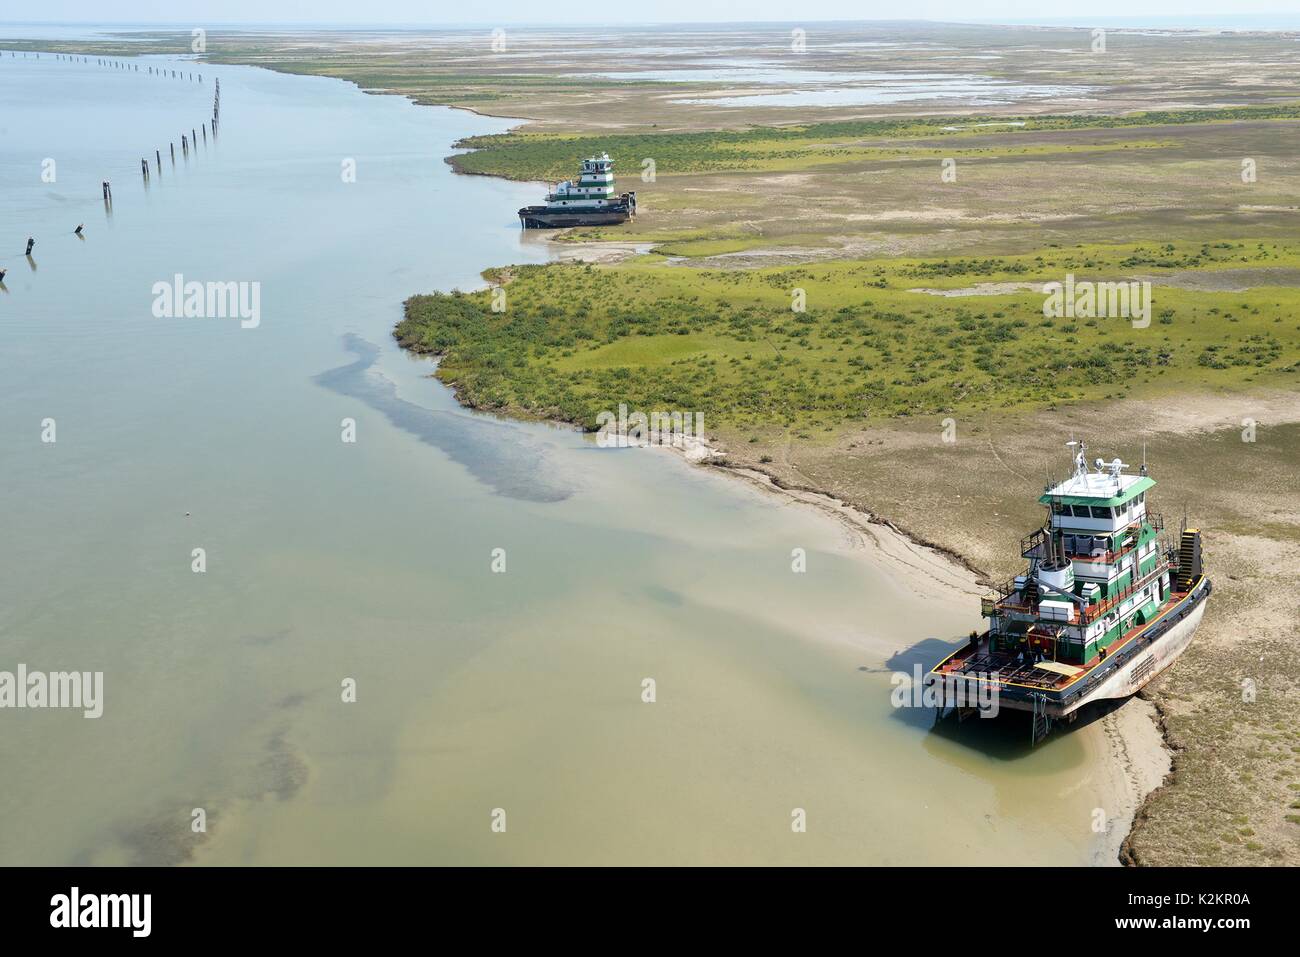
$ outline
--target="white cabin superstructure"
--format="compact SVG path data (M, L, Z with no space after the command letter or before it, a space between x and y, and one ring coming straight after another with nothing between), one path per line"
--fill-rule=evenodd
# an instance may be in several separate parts
M1160 553L1158 535L1163 529L1162 519L1146 510L1146 492L1156 484L1147 475L1124 475L1125 462L1097 460L1095 472L1088 468L1082 443L1077 444L1074 475L1046 490L1040 501L1050 509L1048 523L1022 543L1022 555L1030 561L1028 574L1016 580L1018 597L993 608L989 617L1012 633L1025 626L1031 650L1082 665L1132 628L1152 619L1170 594L1169 566Z
M615 191L613 162L606 152L598 156L583 160L578 179L560 182L547 197L547 205L580 209L598 209L618 201Z

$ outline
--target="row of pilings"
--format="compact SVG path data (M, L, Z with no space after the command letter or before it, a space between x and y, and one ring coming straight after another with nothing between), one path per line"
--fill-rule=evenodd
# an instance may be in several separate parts
M220 100L220 81L218 77L215 81L215 89L211 119L206 121L198 128L191 128L188 134L182 132L180 139L182 158L188 160L191 150L197 151L199 140L199 130L201 130L203 145L207 146L210 126L213 139L217 136L219 124ZM147 155L141 158L141 168L143 181L148 186L151 175ZM155 148L156 174L162 176L161 151ZM176 158L176 143L172 140L169 144L169 153L171 162L174 166Z
M57 61L95 65L135 73L199 83L203 82L203 74L145 64L142 70L140 64L107 58L70 54L57 53L49 55ZM214 80L215 86L211 118L181 134L179 140L183 159L188 159L191 151L197 151L201 139L206 148L210 136L215 142L220 124L220 78ZM140 158L140 168L143 182L147 188L153 175L162 176L161 148L154 148L154 164L152 171L147 155ZM106 213L111 217L113 208L113 195L111 181L105 178L101 185L102 199ZM36 266L31 256L36 243L35 237L28 237L24 255L33 271ZM8 50L10 58L30 58L41 59L41 54ZM176 140L168 142L169 158L174 167L176 159ZM78 225L72 234L79 239L84 239L84 225ZM2 286L7 269L0 262L0 286ZM1 58L5 51L0 51Z
M162 78L178 79L190 82L203 83L202 73L167 68L146 64L141 70L141 64L113 58L97 57L75 54L55 53L50 55L57 61L83 63L93 63L102 67L152 75ZM23 58L33 57L38 60L42 54L22 52ZM16 58L19 51L9 51L10 58Z

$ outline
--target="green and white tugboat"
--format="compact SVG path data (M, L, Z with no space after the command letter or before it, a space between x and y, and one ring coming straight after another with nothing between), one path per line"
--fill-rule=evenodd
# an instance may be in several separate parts
M598 156L584 160L577 180L561 182L548 194L545 205L526 206L518 210L518 214L524 228L563 228L577 226L618 224L628 221L636 212L636 192L627 192L616 195L612 161L606 152Z
M1022 540L1021 553L1029 562L1025 573L995 589L981 604L990 627L982 635L974 631L968 644L931 669L931 680L948 688L976 689L984 696L997 695L998 706L1032 712L1032 740L1037 743L1059 719L1073 720L1082 706L1099 700L1128 698L1162 672L1186 649L1203 615L1212 584L1203 574L1200 531L1183 523L1176 546L1165 538L1163 518L1147 509L1147 495L1155 485L1143 463L1138 475L1124 474L1128 466L1117 458L1108 464L1099 458L1090 471L1082 442L1070 441L1075 466L1071 477L1047 488L1039 501L1048 509L1045 524Z

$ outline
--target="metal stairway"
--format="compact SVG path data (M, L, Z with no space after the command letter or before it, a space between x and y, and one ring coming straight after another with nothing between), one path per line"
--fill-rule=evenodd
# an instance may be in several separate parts
M1193 584L1202 574L1201 535L1198 529L1183 529L1180 542L1178 568L1175 584L1177 592L1188 592Z

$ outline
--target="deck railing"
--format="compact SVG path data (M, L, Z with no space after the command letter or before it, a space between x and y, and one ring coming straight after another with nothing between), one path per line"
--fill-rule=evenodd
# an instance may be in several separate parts
M1151 571L1146 575L1135 581L1115 595L1109 597L1103 601L1083 609L1083 622L1089 623L1118 606L1121 602L1149 584L1168 568L1167 562L1158 561Z
M1158 513L1146 513L1141 520L1130 524L1115 534L1119 536L1127 534L1131 536L1127 544L1119 549L1098 554L1074 552L1067 552L1066 556L1072 560L1111 563L1128 553L1136 546L1142 527L1147 524L1157 533L1165 529L1163 516ZM1021 556L1027 558L1046 558L1046 544L1050 533L1046 527L1041 527L1021 539Z
M1110 596L1103 601L1085 606L1076 606L1081 623L1087 624L1116 607L1125 599L1148 585L1163 572L1172 568L1168 559L1160 559L1148 574L1135 581L1115 595ZM1019 599L1013 600L1011 596L1016 593L1015 579L994 588L994 593L982 599L982 613L987 617L998 611L1017 612L1038 615L1038 602L1032 603Z
M1045 545L1048 537L1048 531L1046 527L1041 527L1021 539L1021 555L1026 558L1033 557L1045 557L1045 547L1042 555L1033 554L1039 547Z

